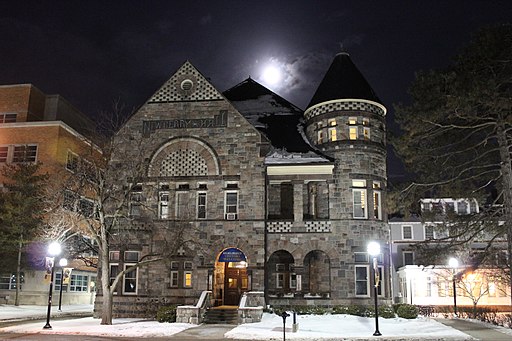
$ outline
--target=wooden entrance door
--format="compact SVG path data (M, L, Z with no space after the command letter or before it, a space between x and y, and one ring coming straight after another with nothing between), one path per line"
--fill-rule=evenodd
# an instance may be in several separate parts
M247 272L245 268L228 267L228 262L225 267L224 300L224 305L238 305L243 292L247 291L247 282L248 284Z

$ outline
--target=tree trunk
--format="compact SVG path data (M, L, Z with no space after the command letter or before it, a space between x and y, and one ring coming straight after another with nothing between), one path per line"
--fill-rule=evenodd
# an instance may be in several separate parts
M21 234L18 249L17 265L16 272L16 283L15 302L15 306L19 306L19 298L21 282L21 274L20 276L21 268L21 258L23 243L22 239L23 237Z
M105 288L106 286L102 284L102 291L103 289L102 298L102 313L101 324L104 325L112 325L112 313L113 299L113 295L110 291L107 284L107 288Z
M507 241L507 257L508 263L507 265L509 273L509 282L511 302L511 311L512 309L512 235L512 160L510 154L510 148L507 142L507 136L504 127L499 126L497 130L498 142L500 150L501 166L502 178L503 194L504 218Z
M108 238L107 234L104 228L101 229L100 251L99 255L100 259L99 265L101 268L101 277L102 299L102 306L101 325L112 325L112 316L113 294L111 290L110 279L109 253Z

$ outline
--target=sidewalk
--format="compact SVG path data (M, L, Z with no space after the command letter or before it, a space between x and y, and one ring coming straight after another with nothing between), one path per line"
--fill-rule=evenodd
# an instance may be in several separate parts
M473 337L478 340L493 341L508 341L512 340L512 329L509 329L497 327L493 328L492 325L476 322L469 320L454 318L456 319L448 319L440 318L435 320L447 326L449 326ZM499 328L501 331L495 330Z
M236 326L226 325L203 325L199 326L181 323L160 323L151 320L129 319L116 319L113 325L100 325L98 320L92 318L93 305L78 305L64 306L62 312L58 312L58 307L52 307L52 330L47 331L43 330L41 321L34 323L20 323L30 321L45 320L47 311L47 306L22 306L0 305L0 330L6 333L58 334L122 337L150 337L157 338L164 337L175 340L225 340L226 338L264 340L281 337L282 319L278 316L266 314L263 322ZM472 337L477 340L492 341L512 340L512 329L503 328L465 319L430 319L420 318L416 320L392 319L382 319L380 329L383 335L379 340L408 340L412 341L425 340L468 340ZM326 340L339 340L340 332L345 340L367 340L373 329L373 319L345 315L298 316L299 332L287 335L290 339L315 340L322 338ZM76 319L83 316L90 316L86 318Z
M48 306L24 305L17 306L11 305L0 305L0 325L13 322L46 319ZM87 304L89 305L70 305L62 306L62 311L58 312L58 306L52 306L51 313L51 318L76 317L88 317L93 315L93 305Z

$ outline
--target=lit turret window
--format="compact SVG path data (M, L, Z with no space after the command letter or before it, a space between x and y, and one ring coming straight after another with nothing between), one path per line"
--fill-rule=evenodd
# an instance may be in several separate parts
M352 140L357 140L358 136L358 127L356 126L353 126L349 127L349 139Z
M353 218L366 219L368 218L366 192L367 194L366 185L366 180L352 180L353 204Z
M329 137L330 141L336 141L337 139L337 131L335 127L336 127L336 120L334 119L329 119L328 123L329 127Z
M363 135L365 140L370 140L370 131L369 124L370 126L369 119L367 118L363 118L362 122L363 126Z

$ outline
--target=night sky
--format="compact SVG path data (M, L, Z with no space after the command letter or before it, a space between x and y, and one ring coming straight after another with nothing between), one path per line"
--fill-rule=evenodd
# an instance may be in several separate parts
M254 1L141 1L86 0L78 1L5 1L0 6L0 84L32 83L47 94L61 94L83 112L93 117L111 110L113 101L118 100L129 108L138 108L188 59L220 90L224 91L251 76L301 108L306 106L336 53L346 50L391 113L393 103L407 101L407 89L413 80L415 71L447 66L459 49L468 43L472 33L484 25L512 21L512 1L473 0L459 1L363 1L332 0ZM281 80L271 85L263 79L264 70L270 65L281 70Z

